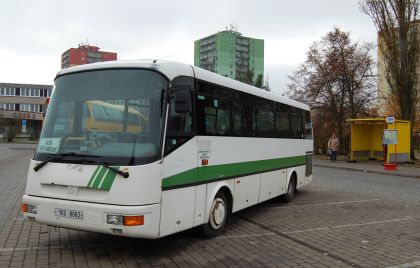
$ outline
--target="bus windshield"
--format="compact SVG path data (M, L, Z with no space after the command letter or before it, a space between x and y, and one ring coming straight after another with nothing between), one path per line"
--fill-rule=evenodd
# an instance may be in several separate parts
M163 112L162 105L164 92L168 86L167 80L160 74L151 70L129 69L115 69L111 70L99 70L69 74L58 77L55 81L52 98L48 108L46 119L37 148L35 155L35 160L43 161L54 155L72 152L87 156L91 159L100 161L113 165L136 165L149 163L157 160L161 153ZM77 162L81 159L66 157L59 162Z

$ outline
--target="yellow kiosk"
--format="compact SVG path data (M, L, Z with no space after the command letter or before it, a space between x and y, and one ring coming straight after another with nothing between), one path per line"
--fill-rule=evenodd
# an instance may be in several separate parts
M372 159L383 160L386 162L405 162L410 161L410 121L402 120L396 120L392 123L387 123L387 119L383 118L370 118L366 119L349 119L346 121L351 123L351 135L350 156L350 160L365 160ZM388 134L396 134L396 144L389 144L388 140L390 135ZM386 154L383 152L385 148Z

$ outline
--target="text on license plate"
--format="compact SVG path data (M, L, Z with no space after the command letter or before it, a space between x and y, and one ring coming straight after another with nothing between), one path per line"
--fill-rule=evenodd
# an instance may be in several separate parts
M83 211L78 210L66 209L59 208L55 208L54 211L54 215L58 217L72 218L75 219L83 219Z

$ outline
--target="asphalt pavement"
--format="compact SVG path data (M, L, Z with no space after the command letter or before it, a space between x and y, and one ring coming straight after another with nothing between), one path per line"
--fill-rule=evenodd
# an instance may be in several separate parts
M412 164L397 164L397 169L392 171L384 169L383 163L380 161L361 161L355 162L341 161L331 162L330 160L322 159L314 159L314 164L315 166L349 170L366 172L367 173L374 173L393 176L409 177L416 178L420 178L420 167Z
M46 226L25 220L19 210L19 200L24 189L27 169L35 145L0 144L0 267L247 267L420 267L420 179L402 176L395 173L385 174L358 169L347 169L335 166L322 167L316 162L313 182L299 190L294 201L286 205L274 199L241 211L233 215L225 233L213 239L203 239L193 230L183 232L157 240L142 240Z

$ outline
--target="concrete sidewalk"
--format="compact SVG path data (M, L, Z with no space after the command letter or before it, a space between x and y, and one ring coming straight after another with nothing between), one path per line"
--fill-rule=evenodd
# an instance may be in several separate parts
M338 161L333 163L329 160L319 159L314 159L314 166L320 167L324 167L342 169L358 171L372 173L382 174L398 176L416 178L420 178L420 168L413 166L407 166L407 164L402 164L397 166L397 171L386 171L383 166L380 162L372 161L364 161L360 162L352 163L345 161Z

